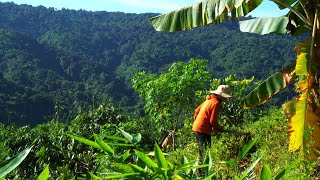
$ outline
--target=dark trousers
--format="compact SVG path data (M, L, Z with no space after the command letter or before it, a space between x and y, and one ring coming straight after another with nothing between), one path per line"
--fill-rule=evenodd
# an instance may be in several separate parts
M194 132L198 143L199 151L199 164L203 164L203 163L205 156L205 152L208 147L211 147L211 135L209 134L202 133L198 132Z

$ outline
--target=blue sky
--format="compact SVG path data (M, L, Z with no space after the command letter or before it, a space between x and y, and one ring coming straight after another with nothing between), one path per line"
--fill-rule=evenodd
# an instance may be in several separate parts
M28 4L33 6L37 6L41 5L47 7L53 7L59 9L63 8L79 10L79 9L95 11L119 11L129 13L143 13L150 12L161 13L165 13L178 8L195 3L198 0L0 0L0 2L13 2L17 4ZM269 0L264 0L261 6L260 6L249 15L257 17L268 17L284 15L287 11L280 11L274 3Z

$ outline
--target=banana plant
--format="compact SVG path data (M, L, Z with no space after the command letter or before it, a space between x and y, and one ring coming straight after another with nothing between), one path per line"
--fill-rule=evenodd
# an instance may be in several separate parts
M320 56L320 49L319 45L320 41L319 30L320 23L318 10L320 5L320 1L316 0L270 0L277 4L280 9L287 9L288 13L284 16L279 17L261 18L256 18L248 20L240 20L241 17L246 15L261 4L264 0L200 0L193 5L151 18L150 22L156 30L171 32L190 29L202 26L226 22L230 20L239 20L240 30L244 32L255 33L262 35L271 33L280 34L290 34L293 36L298 36L304 34L308 34L309 36L295 45L294 49L297 54L295 63L286 67L272 75L258 86L247 96L243 99L241 104L245 108L249 108L264 103L275 95L280 92L294 82L297 82L295 88L297 95L293 100L283 105L288 120L289 146L289 151L295 151L299 149L308 149L303 152L310 152L311 158L315 160L319 155L317 152L320 147L320 139L318 138L320 134L320 126L318 125L320 121L319 84Z

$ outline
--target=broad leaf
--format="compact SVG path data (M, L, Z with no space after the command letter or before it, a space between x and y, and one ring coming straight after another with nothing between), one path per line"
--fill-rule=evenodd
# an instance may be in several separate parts
M90 172L89 173L92 180L101 180L101 178L97 176Z
M232 13L231 14L232 19L246 15L260 5L263 0L202 0L190 6L184 7L180 9L164 14L151 18L150 22L154 28L158 31L166 31L171 32L190 29L211 24L217 24L228 21L229 18L228 13Z
M254 106L259 105L264 103L278 93L289 86L291 84L292 84L296 76L295 75L295 64L292 64L288 66L277 72L264 81L257 87L246 96L241 102L242 106L245 108L250 108Z
M94 137L97 143L104 151L108 153L108 154L113 156L114 154L114 150L106 143L96 134L94 134Z
M124 163L124 162L127 158L131 156L130 151L131 150L127 150L126 152L119 157L116 158L116 161L119 163Z
M159 167L165 169L169 168L168 167L168 165L165 157L163 153L157 144L155 144L154 147L155 154L157 161Z
M130 142L131 141L126 138L124 138L117 136L104 135L104 137L115 140L126 142Z
M21 152L17 154L11 158L5 161L0 164L0 178L2 178L4 177L18 166L27 156L31 150L33 146L27 148Z
M139 159L143 161L149 168L153 170L158 167L158 165L144 153L137 150L134 150L136 155L137 155Z
M288 33L288 31L286 28L289 21L290 20L286 17L272 17L270 18L260 18L242 21L239 22L240 28L241 31L244 32L256 33L262 35L271 33L284 34Z
M296 75L308 75L309 73L309 69L308 69L310 61L310 41L311 41L308 37L308 39L302 41L298 43L295 47L295 51L299 52L298 53L297 57L296 70Z
M297 2L299 0L281 0L282 3L289 5L291 5ZM286 8L286 7L280 4L278 4L279 8L280 10L281 8L281 10Z
M123 130L119 128L119 130L123 136L129 140L129 142L131 142L132 144L133 139L132 135Z
M46 166L46 167L37 178L37 180L47 180L49 177L49 165Z
M316 161L319 156L320 144L319 140L320 134L320 116L311 110L309 109L307 109L307 119L308 117L306 124L311 130L310 134L308 134L310 139L308 139L308 146L307 148L310 156L312 160Z
M135 172L130 165L125 164L121 163L113 163L112 162L111 167L115 167L119 170L121 170L121 172L127 173L131 173Z
M294 151L298 149L302 146L303 142L304 126L307 116L307 91L300 96L296 103L296 112L294 116L290 119L289 120L288 124L289 142L289 151Z
M238 161L242 159L253 146L256 142L256 140L253 140L251 141L243 147L243 148L239 153L237 159Z
M260 179L261 180L271 180L271 171L269 166L268 165L264 165L261 172Z
M75 135L69 134L67 134L68 136L80 142L90 146L98 149L103 150L97 143L92 141L85 138L80 137Z

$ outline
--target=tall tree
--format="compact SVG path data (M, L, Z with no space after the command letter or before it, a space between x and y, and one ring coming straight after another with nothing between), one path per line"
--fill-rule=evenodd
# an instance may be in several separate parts
M253 90L242 102L243 106L248 108L258 104L262 104L279 92L290 85L295 79L297 80L296 89L298 93L294 100L284 104L283 108L286 113L289 120L289 150L294 151L304 146L309 150L313 159L318 157L317 149L320 149L320 140L317 138L320 134L319 98L320 98L319 88L320 52L319 45L320 41L319 30L320 23L318 10L320 5L320 1L310 0L272 0L281 9L288 9L289 11L286 16L266 18L259 18L241 21L239 23L241 31L260 34L262 35L271 33L282 34L289 33L295 37L309 32L310 36L296 44L295 49L297 53L296 64L284 68L279 72L275 73ZM236 19L246 15L260 5L263 0L202 0L192 5L149 19L154 28L159 31L167 31L171 32L190 29L211 24L217 24L228 21Z

